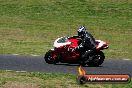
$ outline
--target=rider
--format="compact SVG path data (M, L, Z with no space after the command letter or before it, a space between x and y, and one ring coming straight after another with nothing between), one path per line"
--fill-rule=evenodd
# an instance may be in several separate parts
M96 48L96 44L95 40L92 35L88 32L87 32L85 27L84 26L80 26L80 27L77 32L78 32L78 38L81 38L82 41L81 42L79 45L78 47L77 45L77 47L73 49L73 51L77 51L81 53L82 54L81 59L82 60L86 60L84 59L88 57L87 56L91 54Z

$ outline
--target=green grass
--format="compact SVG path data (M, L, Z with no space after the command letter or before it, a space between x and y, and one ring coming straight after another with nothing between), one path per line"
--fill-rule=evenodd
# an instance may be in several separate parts
M81 25L85 25L89 30L95 37L96 39L100 39L106 41L108 41L110 47L107 51L106 49L105 51L107 58L127 58L132 59L131 54L132 56L132 1L130 0L37 0L39 1L33 0L0 0L0 53L3 54L10 54L14 53L23 54L35 54L44 55L44 54L48 49L52 48L53 40L61 36L67 35L72 36L70 35L75 35L76 33L77 28Z
M21 72L17 73L19 72L9 71L0 71L0 88L4 88L2 87L10 83L12 83L12 86L14 82L14 85L19 84L27 85L29 84L36 85L40 88L131 88L132 86L132 82L131 82L127 84L89 84L79 85L76 80L77 75L65 74L61 74L47 73L31 72Z
M54 40L59 37L67 35L71 36L76 34L77 28L81 25L85 25L88 29L95 37L96 39L100 39L108 42L110 47L108 50L105 50L106 56L108 58L127 58L132 59L131 54L132 56L132 0L0 0L0 54L12 54L16 53L21 54L35 54L44 55L45 52L51 48ZM4 71L0 71L0 88L7 84L11 82L14 83L29 83L37 85L41 88L55 88L53 87L62 88L92 88L90 87L99 88L132 88L132 82L128 84L92 84L78 85L76 82L76 75L64 74L40 73L35 72L17 73L12 71L10 72Z

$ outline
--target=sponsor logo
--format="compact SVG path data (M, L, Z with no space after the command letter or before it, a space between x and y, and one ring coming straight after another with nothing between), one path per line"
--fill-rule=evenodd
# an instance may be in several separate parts
M80 66L78 69L79 75L77 76L77 80L79 84L92 83L128 83L132 80L131 79L130 75L126 74L91 74L93 75L89 74L86 74L85 70Z

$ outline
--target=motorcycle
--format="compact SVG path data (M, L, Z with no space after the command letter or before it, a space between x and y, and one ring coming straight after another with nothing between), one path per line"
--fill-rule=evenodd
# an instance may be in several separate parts
M80 60L81 53L80 55L80 53L76 51L72 51L72 49L76 47L81 43L81 39L74 37L63 37L56 39L54 42L54 48L49 50L45 55L44 58L46 62L46 63L50 64L63 63L75 64L79 64L83 66L87 66L85 65L92 66L98 66L102 64L105 58L104 53L102 51L103 49L107 49L108 47L108 46L107 42L102 41L100 40L96 40L97 46L96 44L96 49L91 55L87 56L87 59L82 61L83 60ZM86 50L85 52L87 52Z

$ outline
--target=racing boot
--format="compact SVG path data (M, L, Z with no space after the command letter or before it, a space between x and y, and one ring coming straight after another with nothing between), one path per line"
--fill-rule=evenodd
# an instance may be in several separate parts
M93 51L94 50L89 50L87 51L82 55L81 60L84 64L86 64L92 60L93 59L89 57L91 53L92 55Z

